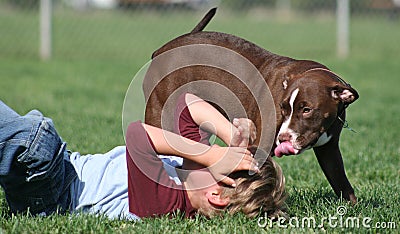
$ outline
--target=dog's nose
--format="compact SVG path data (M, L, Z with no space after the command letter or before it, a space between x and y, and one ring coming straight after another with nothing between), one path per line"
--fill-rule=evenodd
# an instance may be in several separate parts
M280 133L278 137L278 140L281 142L290 141L292 139L292 135L290 133L286 133L287 132L283 133Z

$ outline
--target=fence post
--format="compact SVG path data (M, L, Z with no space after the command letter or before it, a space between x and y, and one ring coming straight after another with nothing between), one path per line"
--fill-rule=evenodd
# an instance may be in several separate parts
M279 14L283 14L286 18L286 16L290 15L291 7L291 0L277 0L276 3L276 7Z
M40 58L43 60L47 60L51 58L52 39L51 36L51 24L52 6L51 1L53 0L40 0L40 53Z
M349 29L350 15L350 11L349 0L337 0L337 13L336 11L337 19L337 53L338 57L342 58L346 58L348 56L349 52Z

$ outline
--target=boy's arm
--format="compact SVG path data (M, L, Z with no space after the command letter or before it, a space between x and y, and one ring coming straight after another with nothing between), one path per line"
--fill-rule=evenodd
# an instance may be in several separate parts
M188 139L168 131L145 124L142 124L146 131L152 142L156 152L160 154L171 155L176 155L208 167L214 178L218 180L222 179L221 182L230 185L234 185L234 180L225 176L235 171L246 170L258 171L257 163L253 158L251 154L247 149L239 147L232 147L208 146Z
M256 138L256 129L254 123L250 119L244 118L235 118L232 124L217 110L211 105L202 99L192 94L187 93L185 96L185 101L191 116L194 122L203 129L216 135L224 141L228 145L233 146L246 147L253 142Z

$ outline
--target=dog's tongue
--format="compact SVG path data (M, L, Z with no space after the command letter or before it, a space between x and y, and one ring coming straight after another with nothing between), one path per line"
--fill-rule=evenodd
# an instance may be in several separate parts
M281 143L275 148L274 153L277 157L282 157L284 155L292 155L297 153L292 144L288 141L285 141Z

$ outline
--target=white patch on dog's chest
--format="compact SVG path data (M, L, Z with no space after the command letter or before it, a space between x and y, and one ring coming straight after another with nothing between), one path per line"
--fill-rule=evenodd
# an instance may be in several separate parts
M332 137L332 135L327 136L329 135L325 132L319 137L319 138L317 142L313 147L318 147L324 145L329 142Z

